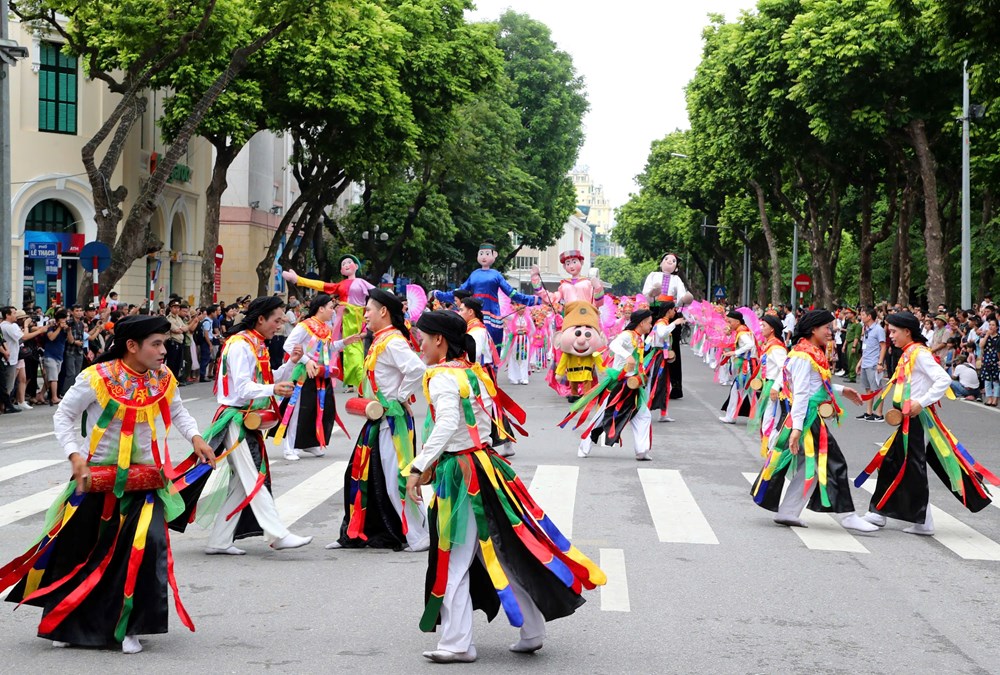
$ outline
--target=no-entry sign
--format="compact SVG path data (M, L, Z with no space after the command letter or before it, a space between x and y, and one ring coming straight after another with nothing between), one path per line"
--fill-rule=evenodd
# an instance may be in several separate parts
M221 271L224 255L223 247L221 245L217 245L214 256L215 266L213 296L213 302L218 302L218 295L221 289Z
M800 274L794 278L793 285L798 292L803 293L810 291L812 284L811 276L804 274Z

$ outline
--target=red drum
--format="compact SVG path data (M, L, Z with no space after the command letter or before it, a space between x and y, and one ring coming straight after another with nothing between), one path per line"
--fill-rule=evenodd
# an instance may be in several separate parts
M128 473L125 492L156 490L165 487L164 477L160 469L154 465L133 465L128 468ZM91 478L89 492L109 492L113 491L117 475L117 465L90 466Z
M264 409L248 411L244 415L243 424L246 429L253 431L262 431L274 428L279 425L280 420L278 411L271 408L264 408Z
M385 413L384 407L376 400L357 397L353 397L346 400L346 411L350 414L365 417L372 421L381 419Z

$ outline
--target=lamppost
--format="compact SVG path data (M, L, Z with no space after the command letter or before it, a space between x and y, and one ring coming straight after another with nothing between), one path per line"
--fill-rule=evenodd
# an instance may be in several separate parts
M971 256L970 159L970 121L983 117L984 105L970 105L969 81L967 67L969 63L966 59L963 63L963 112L960 120L962 124L962 212L961 217L962 239L961 266L961 308L968 308L972 307L971 284Z
M14 258L11 247L12 236L10 183L11 179L10 170L11 155L10 138L10 122L9 109L10 97L8 77L8 67L16 64L18 60L28 57L28 49L8 38L8 12L5 4L0 10L0 61L3 65L0 69L0 246L6 247L0 254L0 302L14 303L11 286L12 280Z

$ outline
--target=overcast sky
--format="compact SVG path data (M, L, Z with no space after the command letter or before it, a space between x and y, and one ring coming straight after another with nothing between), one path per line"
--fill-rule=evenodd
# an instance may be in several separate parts
M722 13L729 21L737 19L740 10L754 8L754 0L695 0L663 2L658 0L618 0L600 3L589 0L475 0L477 8L471 19L496 19L508 8L528 15L548 25L559 48L571 54L578 73L584 77L591 110L585 119L586 140L577 164L588 167L596 183L603 184L613 206L620 207L637 188L633 179L644 167L651 142L678 128L689 128L683 91L701 58L701 31L708 23L708 13Z

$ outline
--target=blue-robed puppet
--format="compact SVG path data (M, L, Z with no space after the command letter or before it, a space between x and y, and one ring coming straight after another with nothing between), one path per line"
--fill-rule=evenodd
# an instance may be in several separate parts
M495 344L503 344L503 321L500 315L498 292L501 288L514 302L529 306L539 305L541 301L538 297L518 293L509 284L501 273L491 268L498 255L496 248L492 243L482 243L478 252L477 259L481 267L471 273L468 278L458 289L470 292L482 302L484 317L483 321ZM441 303L452 303L454 299L454 292L436 291L435 296Z

